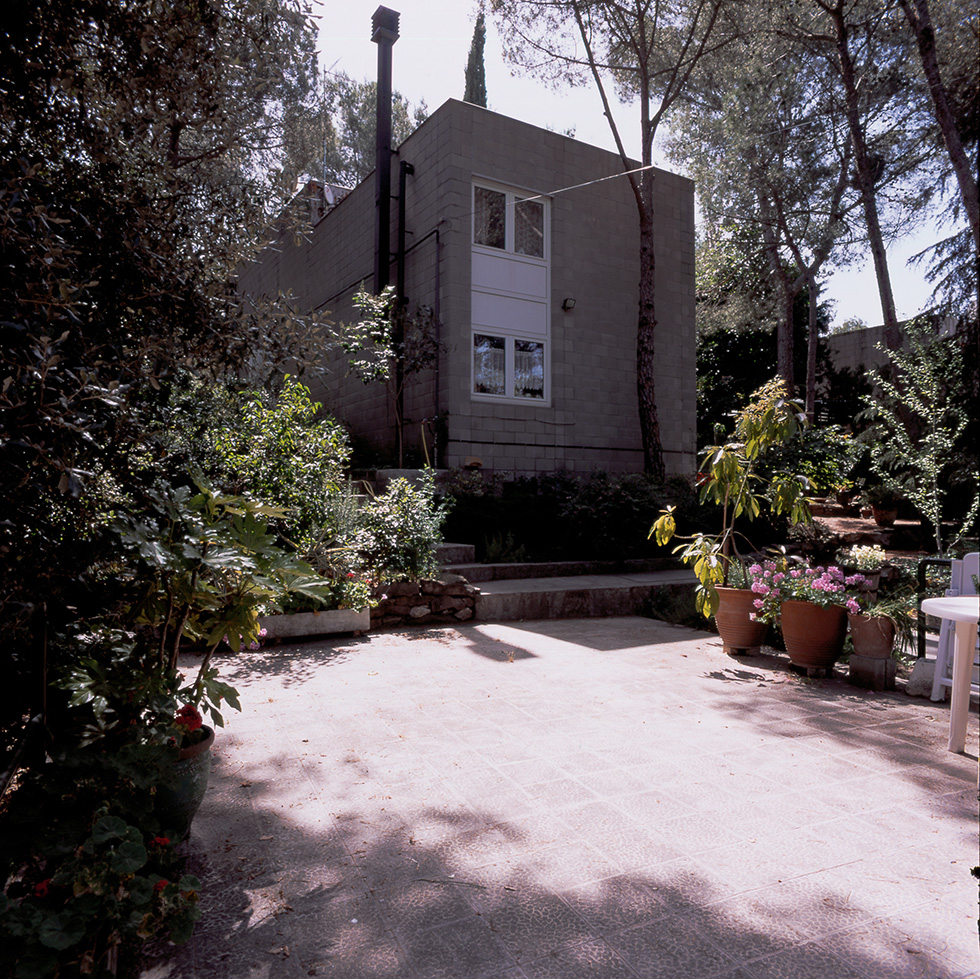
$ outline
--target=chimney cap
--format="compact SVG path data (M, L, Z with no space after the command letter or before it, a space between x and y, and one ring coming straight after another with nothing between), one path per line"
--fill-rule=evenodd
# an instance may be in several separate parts
M372 17L372 41L377 44L384 40L394 43L399 38L399 13L383 6L379 6Z

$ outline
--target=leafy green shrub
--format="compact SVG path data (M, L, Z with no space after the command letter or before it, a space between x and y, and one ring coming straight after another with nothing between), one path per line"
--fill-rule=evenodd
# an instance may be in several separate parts
M175 390L169 398L163 436L172 450L189 459L217 484L235 493L245 493L276 509L268 521L280 546L295 552L325 580L316 592L290 590L276 606L284 612L327 608L362 608L370 603L369 589L364 579L361 558L349 543L358 528L359 510L356 491L344 480L343 471L351 456L347 433L333 418L320 416L320 404L312 400L309 390L287 375L279 393L239 391L223 385L192 384Z
M111 975L106 969L111 952L123 943L163 936L177 943L187 941L200 914L198 878L181 873L180 862L169 837L157 835L150 838L139 829L102 808L86 836L74 838L78 843L65 853L73 838L60 824L58 838L49 840L50 850L38 860L26 853L11 868L14 878L0 895L0 967L5 975L31 977L82 975Z
M522 563L527 561L527 554L523 545L516 543L511 532L504 535L496 535L486 538L485 545L485 563Z
M759 470L763 474L782 472L795 472L806 477L811 482L810 493L815 495L830 494L849 485L855 467L865 451L865 447L855 440L838 425L802 428L791 441L772 450Z
M652 517L670 501L690 499L692 495L688 483L675 478L665 486L646 474L628 474L616 477L597 471L579 482L572 493L559 504L565 543L569 553L589 559L607 559L614 560L656 555L656 548L646 540Z
M449 505L436 497L434 478L430 470L426 470L415 486L404 478L393 479L384 493L377 495L362 508L360 525L349 544L356 549L371 577L378 583L407 579L415 580L436 575L438 571L436 549L441 540L441 527Z
M215 463L232 492L247 494L263 502L290 510L284 525L284 535L303 551L312 545L320 529L329 523L332 511L329 498L337 489L350 456L350 450L345 429L333 418L320 416L321 405L313 401L308 388L287 375L280 391L276 395L252 391L236 396L231 410L219 414L211 427L209 443L215 454Z
M49 763L24 771L0 822L0 970L4 975L33 976L102 975L117 946L159 936L182 942L188 938L199 915L197 879L181 872L181 860L174 847L178 832L162 823L153 808L154 790L166 784L178 754L179 673L159 665L156 645L147 631L137 642L132 634L108 630L52 637L52 654L67 662L57 684L71 695L68 701L47 717L58 738L48 746ZM234 691L214 681L208 696L215 707L223 694L237 707Z
M931 526L937 553L943 554L947 541L975 535L980 503L976 442L975 381L969 377L964 350L956 339L938 336L927 320L919 319L905 325L909 349L887 351L890 363L886 369L871 372L879 390L866 400L873 426L863 434L870 447L872 467L888 489L902 490ZM951 512L948 501L950 486L966 487L959 512ZM950 517L956 524L945 533L943 522Z

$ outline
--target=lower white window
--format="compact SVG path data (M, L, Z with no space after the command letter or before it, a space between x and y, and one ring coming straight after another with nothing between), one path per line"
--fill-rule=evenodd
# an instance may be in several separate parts
M473 333L473 392L480 395L527 400L546 400L545 384L546 371L545 356L545 343L541 341Z

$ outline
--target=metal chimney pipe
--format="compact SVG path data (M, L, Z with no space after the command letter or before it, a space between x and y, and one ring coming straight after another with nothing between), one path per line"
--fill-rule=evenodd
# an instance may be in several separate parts
M389 283L390 260L391 158L392 48L399 36L399 13L379 5L372 18L372 41L378 45L378 69L376 115L376 200L374 293L379 294Z

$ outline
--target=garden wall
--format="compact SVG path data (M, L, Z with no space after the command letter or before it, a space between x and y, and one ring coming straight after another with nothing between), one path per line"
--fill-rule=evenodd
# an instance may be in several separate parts
M398 582L379 588L379 604L371 610L371 628L387 628L408 624L453 624L474 618L479 589L460 575L446 573L435 579L424 579L418 582Z

